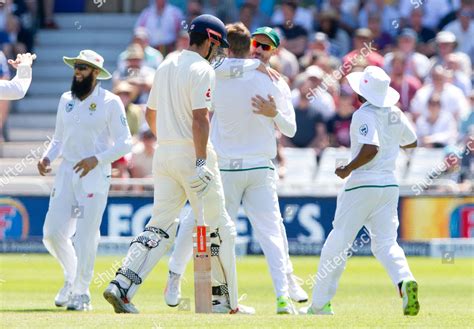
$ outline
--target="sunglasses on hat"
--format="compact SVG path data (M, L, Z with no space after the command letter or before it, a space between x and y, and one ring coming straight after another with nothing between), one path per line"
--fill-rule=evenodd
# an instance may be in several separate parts
M84 71L90 68L90 66L86 64L82 63L75 63L74 66L75 71L76 69L80 71Z
M272 45L270 45L262 43L259 42L254 39L252 39L251 42L252 47L257 48L260 46L261 47L263 51L268 51L274 48Z

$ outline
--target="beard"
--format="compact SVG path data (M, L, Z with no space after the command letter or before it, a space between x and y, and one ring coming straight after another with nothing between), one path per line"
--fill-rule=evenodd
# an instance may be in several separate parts
M71 87L71 92L73 97L81 99L92 91L93 85L93 76L94 75L90 74L86 77L82 79L84 80L80 81L77 81L75 76L73 76L73 79Z

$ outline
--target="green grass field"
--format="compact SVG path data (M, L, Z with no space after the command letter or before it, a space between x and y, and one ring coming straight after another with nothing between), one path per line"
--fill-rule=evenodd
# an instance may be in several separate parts
M255 316L199 315L193 314L193 287L192 266L188 266L183 285L183 298L189 298L191 310L170 308L165 305L162 293L164 289L166 274L166 262L161 262L145 282L134 301L141 313L137 315L123 314L115 315L111 307L101 296L105 284L98 278L99 273L105 281L119 257L97 257L94 280L91 289L94 311L90 313L75 313L56 308L53 302L56 292L62 285L62 274L59 266L50 255L0 255L0 328L215 328L327 328L383 327L402 328L433 328L474 327L474 261L470 259L455 259L454 264L442 264L440 259L430 258L409 258L410 265L420 285L421 312L417 317L402 316L401 301L380 264L372 257L355 257L350 260L340 283L338 292L333 301L335 316L327 317L276 315L273 290L264 257L246 257L238 260L239 286L243 304L254 306L257 312ZM314 257L293 257L296 274L305 281L314 275L318 259Z

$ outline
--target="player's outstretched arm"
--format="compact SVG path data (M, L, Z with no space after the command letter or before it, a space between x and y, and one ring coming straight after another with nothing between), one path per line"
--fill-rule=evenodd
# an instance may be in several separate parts
M10 81L0 81L0 99L5 100L16 100L21 99L25 96L28 89L31 83L32 76L31 67L33 61L37 56L33 54L27 53L25 54L18 54L16 60L8 60L8 63L17 70L16 76Z

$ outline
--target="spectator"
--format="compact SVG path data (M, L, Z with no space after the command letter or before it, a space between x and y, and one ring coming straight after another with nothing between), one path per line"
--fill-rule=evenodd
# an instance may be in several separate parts
M422 80L428 75L431 68L431 63L429 59L424 55L420 53L415 51L416 43L416 33L414 30L407 28L403 29L398 37L397 46L396 50L401 52L406 55L406 63L405 72L407 75L411 75L421 80ZM384 57L385 66L385 70L389 72L391 71L391 62L393 57L393 53L389 51Z
M457 124L455 119L449 111L443 111L441 108L441 98L439 94L433 93L428 100L428 112L419 117L416 123L416 130L421 146L426 147L434 148L444 147L448 145L452 145L456 142L457 136Z
M472 84L470 79L465 74L461 69L461 61L457 53L451 53L446 58L446 69L452 72L452 77L450 82L462 90L466 96L470 96L469 95L472 89Z
M181 28L181 25L184 19L183 13L179 8L167 3L167 0L155 0L154 3L149 6L142 11L136 23L136 27L145 27L147 30L150 37L150 45L159 50L162 54L166 55L174 49L174 44Z
M277 26L282 32L286 40L286 46L288 50L294 54L298 58L304 55L307 46L308 38L308 31L304 25L299 25L295 19L295 16L297 8L297 3L294 1L283 1L281 8L284 20L284 23L277 25Z
M281 69L279 72L288 78L291 83L299 72L299 65L297 57L292 53L286 49L286 40L283 34L277 28L275 29L278 34L280 38L280 44L276 51L275 55L270 58L270 63L274 68L274 62L278 62Z
M326 61L328 65L332 68L337 68L341 66L341 61L333 54L331 45L326 34L322 32L316 32L311 39L307 50L304 56L300 60L300 66L305 69L309 66L314 65L320 65L326 73L331 74L326 69L326 68L321 66L322 61Z
M444 112L450 112L456 120L461 120L465 118L469 111L467 100L461 89L448 82L450 72L445 69L441 66L435 66L431 73L431 82L425 82L425 85L417 91L411 102L410 106L412 114L416 117L420 115L427 115L428 109L428 102L432 94L437 94L440 96L441 110Z
M118 159L112 163L112 167L111 176L113 178L123 179L127 179L130 178L130 174L128 169L129 165L129 160L130 156L126 155ZM116 191L127 191L129 187L125 185L119 184L120 185L114 184L111 185L111 190Z
M413 98L418 90L423 86L420 80L414 76L406 74L407 61L407 57L405 53L399 51L392 54L391 67L390 77L391 79L391 85L400 95L399 106L402 111L406 112L410 110L410 103Z
M143 112L140 106L133 103L137 95L137 91L136 87L125 81L121 81L114 89L113 93L119 96L124 106L126 114L126 118L129 126L132 137L136 137L137 136L144 117Z
M143 178L152 177L152 168L153 158L156 146L156 138L151 130L147 130L140 133L140 142L135 145L132 150L129 166L130 173L132 178ZM139 185L134 188L143 190L143 185Z
M467 144L468 143L470 138L474 138L474 90L471 90L470 97L469 96L470 106L470 111L467 117L461 121L460 128L460 138L462 142ZM474 149L474 143L469 145L467 145Z
M358 17L359 27L366 28L368 27L368 20L369 16L374 15L378 15L382 24L382 31L391 34L393 37L396 33L396 29L394 27L394 22L398 22L400 19L400 15L397 9L396 9L390 5L387 5L384 0L368 0L363 6L359 13Z
M461 4L461 8L458 10L456 15L457 19L445 26L444 30L450 32L454 34L458 43L458 48L457 50L468 54L472 53L474 46L474 9L473 2L464 0ZM470 62L474 61L472 57Z
M309 89L306 93L301 95L298 88L292 91L292 95L294 107L300 102L298 98L304 97L308 99L310 103L310 107L316 112L320 114L326 123L335 113L335 108L334 99L328 91L328 84L338 83L328 80L327 76L321 68L313 65L309 67L300 75L300 79L306 79L308 83Z
M156 69L163 60L163 55L157 50L149 45L149 36L147 30L143 27L139 27L134 30L133 38L131 44L135 44L140 46L144 53L144 65L152 68ZM119 55L118 63L118 67L123 69L126 65L127 49Z
M8 133L6 125L7 120L9 113L10 101L4 100L0 100L0 141L8 141ZM7 59L2 51L0 49L0 80L10 80L10 71L9 71Z
M321 12L335 11L340 18L339 23L341 28L345 30L348 34L352 34L355 29L356 29L358 24L357 20L357 16L358 8L353 4L357 1L332 0L328 0L322 2L321 8Z
M256 11L257 9L253 4L245 2L240 8L239 13L239 20L247 27L249 31L254 31L260 26L257 18L256 17Z
M47 29L57 29L59 28L54 19L54 14L55 0L39 0L39 6L42 10L41 9L42 16L41 27Z
M125 67L122 69L117 69L113 74L113 84L116 85L119 81L126 80L130 83L138 87L138 99L135 101L139 104L143 104L146 103L147 97L152 85L155 70L149 67L144 64L144 52L141 46L137 44L132 44L126 49L125 62Z
M355 35L353 40L354 46L353 50L343 57L343 68L344 76L351 72L354 67L357 66L363 67L368 65L372 65L376 66L383 67L384 63L384 58L378 53L376 48L374 48L373 39L373 34L369 29L365 28L361 28L356 30Z
M327 130L329 137L330 147L350 147L350 126L353 112L355 111L353 104L352 94L344 92L341 93L338 99L338 104L336 107L336 112L334 116L328 121L327 126Z
M390 50L393 43L392 36L388 33L382 30L382 26L379 14L371 13L368 18L368 28L372 31L374 38L375 46L380 52L385 53Z
M271 23L276 26L285 25L298 25L303 27L307 32L307 33L311 33L313 28L313 16L311 11L298 5L299 1L297 0L283 0L280 7L276 8L271 19ZM286 6L291 6L295 9L293 17L290 18L283 12L288 9L283 8Z
M416 34L416 49L422 54L426 56L431 56L434 54L434 50L429 43L435 38L436 34L434 30L427 27L423 24L423 10L424 6L420 6L412 10L407 23L407 28L410 28L414 30Z
M0 37L1 51L8 57L13 57L16 53L21 52L25 52L25 46L18 42L18 35L21 29L21 25L18 17L13 15L13 11L14 5L9 1L5 2L1 3L0 1Z
M410 15L412 11L422 6L424 11L423 18L423 26L433 30L437 30L438 25L445 16L456 8L450 4L456 2L449 0L430 0L429 5L425 4L422 0L418 1L410 0L400 0L399 5L400 14L403 19L407 20Z
M191 0L187 2L186 17L186 22L192 22L192 20L202 14L203 14L203 10L201 2L198 0ZM185 26L184 22L181 24Z
M333 11L320 12L318 20L319 24L315 29L326 34L329 40L330 46L330 53L338 58L341 58L349 52L350 48L350 38L346 31L340 27L340 21L339 17L337 13Z
M293 102L295 110L295 118L298 129L294 137L290 138L282 136L282 144L286 147L293 147L304 148L309 147L314 148L318 156L328 143L325 125L322 115L312 108L310 102L306 96L309 92L312 85L308 78L304 75L297 77L296 87L298 97Z
M458 44L456 38L454 34L448 31L440 31L436 36L436 42L438 50L437 55L431 58L432 65L446 65L447 59L449 55L453 53L457 54L460 62L460 70L470 78L472 70L470 57L466 54L461 52L457 52L456 49Z
M203 0L203 12L209 14L213 15L220 18L225 24L230 23L237 21L238 16L238 12L236 4L234 0Z

